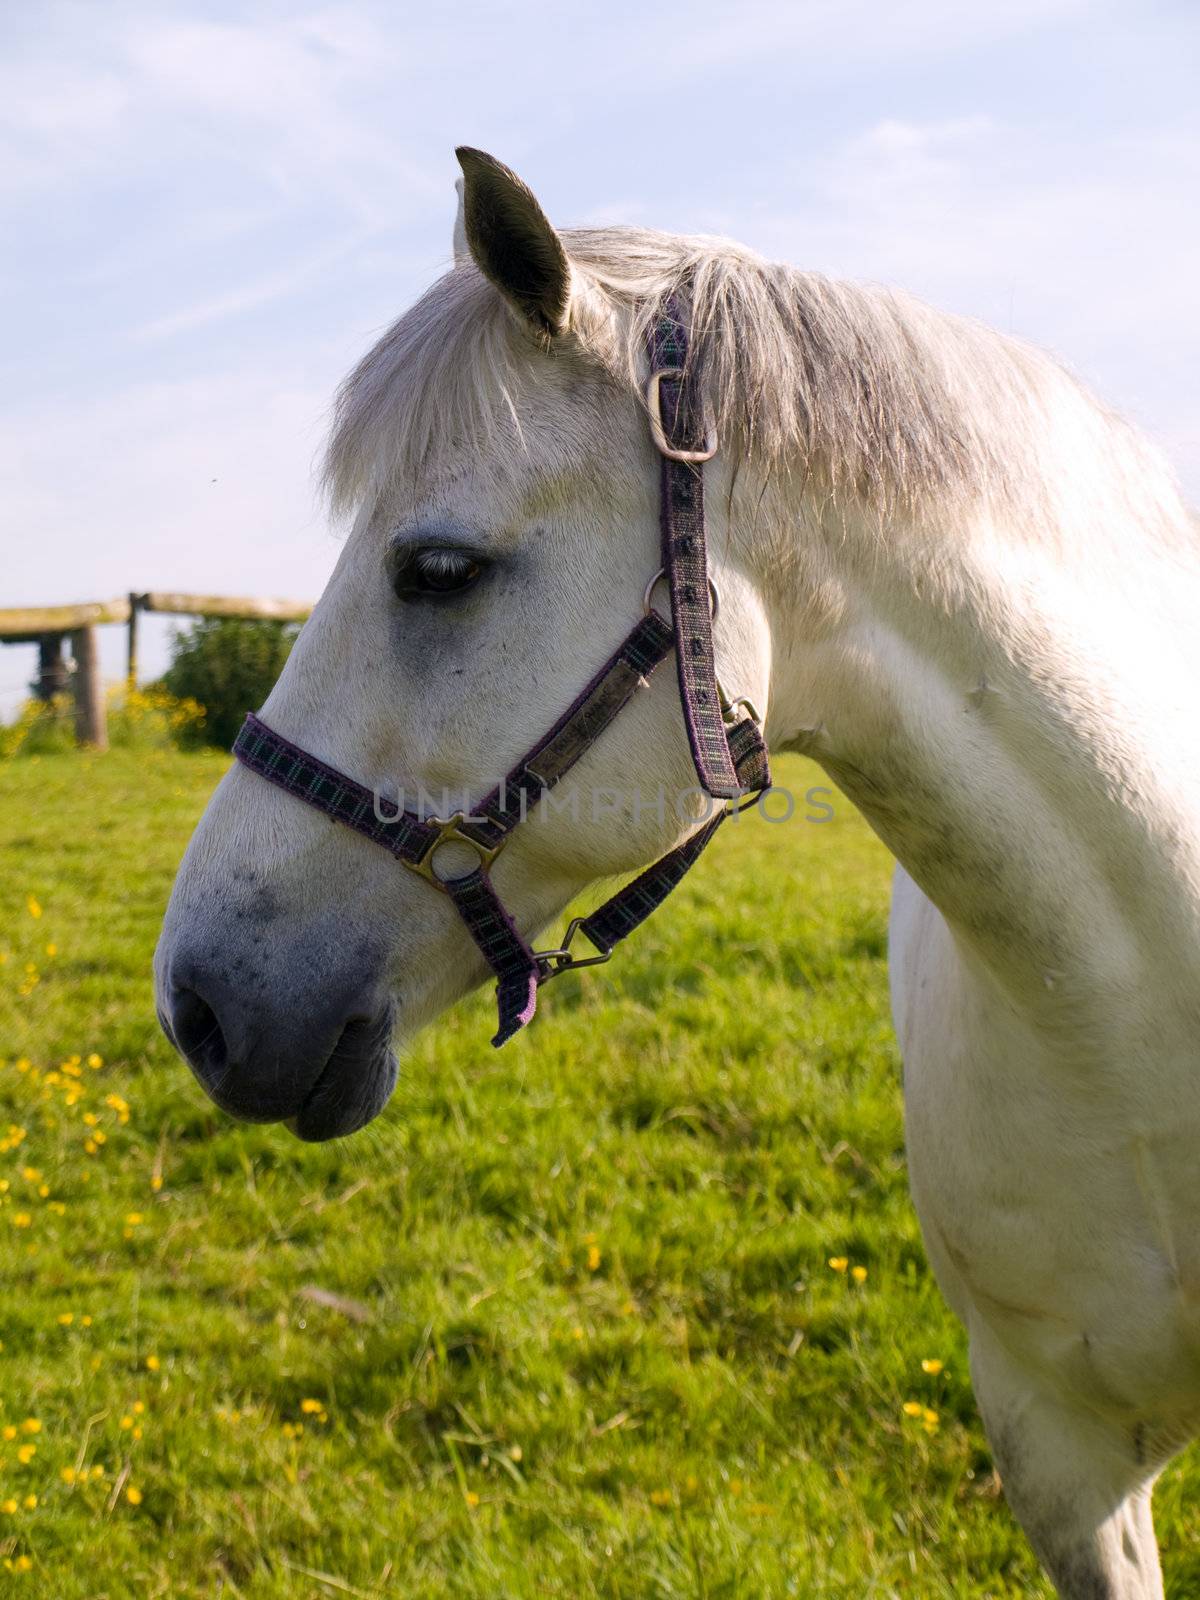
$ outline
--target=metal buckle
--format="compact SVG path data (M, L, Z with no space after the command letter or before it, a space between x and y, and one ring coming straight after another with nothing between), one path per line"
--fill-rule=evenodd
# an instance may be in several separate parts
M440 846L451 842L462 843L475 851L479 859L479 870L486 871L507 842L507 836L503 837L496 846L489 846L464 831L465 813L459 810L446 820L432 818L426 819L438 829L438 833L417 861L403 860L403 864L443 893L450 893L448 885L470 874L459 874L454 878L442 878L433 870L433 859Z
M541 982L547 981L569 971L603 964L610 960L614 953L612 949L589 957L571 956L570 947L576 934L586 919L577 917L569 923L560 948L533 952L535 961L548 965Z
M744 695L737 696L731 699L727 694L718 677L717 686L720 707L724 722L732 723L738 720L735 715L739 707L745 708L750 718L761 731L764 720L762 715L749 697Z
M667 440L662 420L660 387L663 380L682 380L685 375L683 368L669 368L652 372L646 390L646 402L651 432L655 445L661 454L668 459L687 464L700 464L710 459L717 453L718 445L715 430L711 425L706 428L705 445L703 449L690 451L673 448Z

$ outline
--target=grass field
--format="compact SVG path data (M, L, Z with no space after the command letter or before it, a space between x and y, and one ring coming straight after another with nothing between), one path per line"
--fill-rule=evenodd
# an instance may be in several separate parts
M489 1049L490 998L478 995L416 1045L386 1116L350 1142L304 1147L283 1131L238 1128L212 1110L157 1032L149 963L176 862L225 760L212 756L114 754L17 759L0 766L0 1340L0 1589L61 1600L137 1597L531 1597L1020 1596L1049 1594L1003 1505L968 1387L963 1339L933 1286L906 1193L898 1067L884 992L886 854L842 803L825 826L739 821L614 967L550 990L534 1028L499 1054ZM1157 1497L1170 1594L1200 1594L1200 1520L1185 1491L1200 1477L1194 1460L1171 1471Z

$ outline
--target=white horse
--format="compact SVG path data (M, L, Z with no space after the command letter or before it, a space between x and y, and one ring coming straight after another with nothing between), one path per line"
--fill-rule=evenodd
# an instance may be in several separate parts
M665 293L682 285L720 452L708 468L711 555L722 601L715 639L721 677L765 709L770 747L814 756L898 858L891 931L894 1013L903 1053L911 1185L938 1282L969 1332L974 1387L1010 1503L1062 1595L1076 1600L1148 1600L1163 1593L1149 1502L1156 1473L1200 1426L1200 539L1154 450L1042 353L892 293L801 273L724 242L613 228L555 233L525 186L490 157L462 151L466 190L452 268L365 358L343 387L328 463L334 500L357 515L337 568L262 715L274 729L360 780L475 793L541 735L637 617L647 576L658 566L657 463L642 402L645 326ZM293 1119L308 1137L344 1131L377 1111L392 1086L388 1033L410 1036L486 975L450 903L358 837L238 768L223 779L188 849L156 958L161 1012L218 1103L247 1117ZM589 882L644 865L693 826L647 806L592 827L562 810L527 822L494 868L496 885L525 935L545 926ZM662 672L579 765L582 777L616 792L694 784L675 682Z

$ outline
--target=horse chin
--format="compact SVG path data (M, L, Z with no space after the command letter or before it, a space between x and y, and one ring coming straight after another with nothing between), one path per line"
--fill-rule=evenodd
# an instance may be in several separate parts
M355 1133L380 1114L396 1086L399 1064L390 1044L393 1028L393 1008L389 1006L374 1018L348 1023L319 1078L309 1092L298 1112L284 1123L292 1133L304 1142L323 1142Z

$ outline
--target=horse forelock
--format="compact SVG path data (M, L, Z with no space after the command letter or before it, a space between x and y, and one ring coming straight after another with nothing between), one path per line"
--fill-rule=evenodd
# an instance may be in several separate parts
M1056 360L1038 348L889 288L838 280L772 262L730 241L617 227L563 231L578 286L569 333L549 343L534 339L471 262L457 264L393 325L353 370L339 389L324 478L335 510L349 511L397 484L435 477L469 454L499 470L527 455L525 429L537 416L554 363L637 392L645 376L646 331L665 295L680 289L691 303L692 353L724 449L767 468L799 473L820 492L883 510L982 506L1035 523L1061 523L1064 496L1093 501L1119 500L1141 520L1187 528L1170 471L1154 448L1093 398Z

